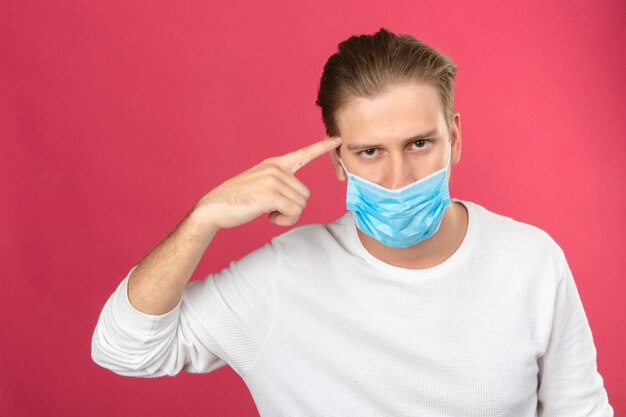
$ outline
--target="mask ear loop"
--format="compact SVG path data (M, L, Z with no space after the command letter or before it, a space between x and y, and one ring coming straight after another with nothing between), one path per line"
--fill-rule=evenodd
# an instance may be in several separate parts
M452 149L451 147L450 152L448 157L448 161L446 165L446 170L447 172L450 168L451 159L452 153Z
M346 168L343 162L341 157L338 157L339 161L343 168L346 175L347 177L349 174L349 173Z

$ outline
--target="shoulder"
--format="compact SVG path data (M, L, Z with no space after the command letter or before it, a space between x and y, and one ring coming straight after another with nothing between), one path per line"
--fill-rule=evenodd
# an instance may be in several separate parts
M344 214L333 222L324 224L310 224L298 226L291 229L272 239L271 244L278 249L289 252L306 250L309 254L313 251L333 251L338 246L344 246L346 238L346 223L348 220L348 215Z
M563 250L550 234L537 226L518 220L510 216L496 213L476 203L468 202L470 212L475 216L475 223L479 231L479 244L484 248L486 247L503 254L510 254L519 257L529 257L534 260L550 258L554 261L560 262L564 260Z
M243 275L259 275L260 273L271 276L291 259L316 259L329 253L336 253L337 245L342 246L345 239L345 215L329 224L310 224L298 226L274 237L268 242L237 260L230 262L229 267L223 270L221 274L234 273L239 273Z
M551 246L558 245L551 235L544 230L534 225L520 221L510 216L496 213L476 203L470 202L465 202L471 206L471 213L474 215L480 229L483 238L500 239L522 243L528 243Z

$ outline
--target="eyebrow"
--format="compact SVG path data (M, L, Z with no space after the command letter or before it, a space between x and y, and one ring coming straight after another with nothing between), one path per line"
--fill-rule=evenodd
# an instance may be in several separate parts
M407 143L419 140L428 138L429 137L436 136L438 133L437 127L427 132L422 133L403 140L404 143ZM346 149L350 151L357 151L378 148L383 145L377 144L353 144L351 145L347 145Z

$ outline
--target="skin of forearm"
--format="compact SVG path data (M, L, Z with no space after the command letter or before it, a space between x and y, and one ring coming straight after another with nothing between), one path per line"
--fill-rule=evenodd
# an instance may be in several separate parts
M194 207L167 237L138 262L137 267L132 273L128 281L128 298L134 308L144 313L154 315L162 315L172 310L180 301L184 289L206 249L219 229L210 223L199 209Z
M298 220L310 194L308 188L294 176L297 171L314 159L340 146L341 139L326 137L322 140L284 155L267 159L238 175L234 176L203 196L194 207L169 235L138 263L128 280L128 299L135 309L148 314L161 315L170 312L179 302L185 287L206 249L219 229L236 227L244 224L266 213L270 222L283 226L291 226Z

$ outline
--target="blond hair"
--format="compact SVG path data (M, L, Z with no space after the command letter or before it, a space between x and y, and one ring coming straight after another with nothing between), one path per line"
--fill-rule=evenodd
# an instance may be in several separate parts
M320 82L316 104L321 107L322 117L328 136L339 136L336 116L337 110L356 97L372 98L383 93L392 86L411 81L429 84L437 88L443 106L445 118L450 131L453 122L454 114L454 81L457 67L451 59L413 37L408 35L397 35L383 28L373 35L355 35L338 44L338 51L329 58L324 67Z

